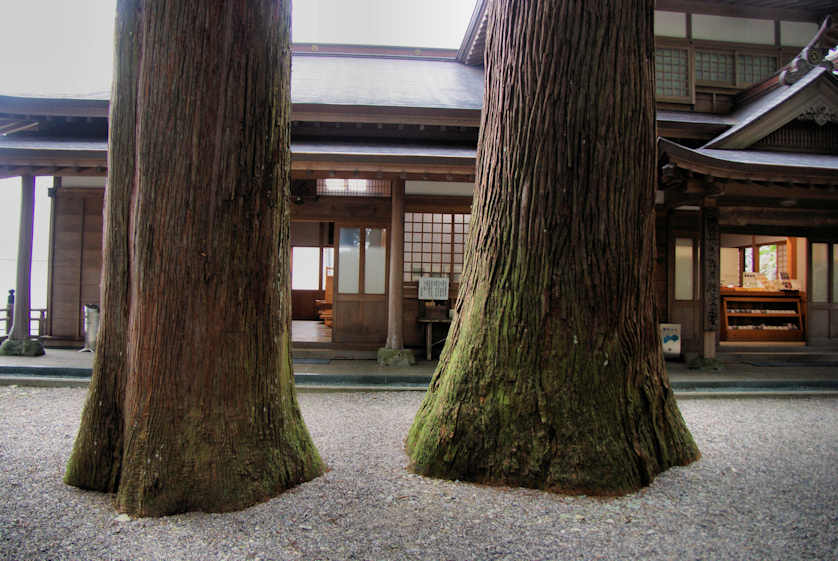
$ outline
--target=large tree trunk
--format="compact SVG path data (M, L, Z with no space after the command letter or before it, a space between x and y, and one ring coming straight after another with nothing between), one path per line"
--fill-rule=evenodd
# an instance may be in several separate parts
M478 152L477 185L457 315L427 395L408 436L407 447L415 471L433 476L591 494L618 494L635 490L669 467L691 462L700 455L678 411L664 368L654 309L653 285L655 134L653 87L653 1L587 2L571 0L496 0L489 9L483 117Z
M323 466L299 413L292 377L290 348L289 223L290 5L282 0L148 2L124 0L117 5L117 74L114 87L103 279L103 315L91 390L65 480L72 485L117 493L117 508L135 515L161 515L190 510L221 511L243 508L320 474Z

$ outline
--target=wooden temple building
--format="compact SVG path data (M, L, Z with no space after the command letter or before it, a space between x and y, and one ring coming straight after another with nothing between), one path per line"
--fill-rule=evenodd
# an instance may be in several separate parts
M728 341L800 341L811 345L838 342L838 80L829 50L838 43L838 28L829 18L837 4L820 0L658 0L655 14L657 119L659 139L656 282L660 322L680 325L682 350L712 357ZM482 98L486 1L478 0L460 50L448 50L302 44L293 45L292 88L292 333L295 349L312 347L342 352L373 351L387 343L422 348L429 339L443 338L448 306L456 298L469 222ZM0 96L0 178L21 176L24 191L31 188L35 176L53 176L45 345L81 346L84 339L83 305L98 303L102 255L102 214L107 166L108 96L57 98ZM429 300L419 299L420 278L448 279L448 291Z

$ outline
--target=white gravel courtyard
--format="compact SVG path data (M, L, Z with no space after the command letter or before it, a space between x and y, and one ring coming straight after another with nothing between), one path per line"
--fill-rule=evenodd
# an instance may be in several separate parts
M838 399L713 399L681 400L680 407L704 456L696 464L664 473L648 488L627 497L612 499L559 496L530 490L495 488L421 478L406 471L403 441L423 394L419 392L367 393L300 393L301 407L317 447L330 470L321 477L245 511L226 514L193 513L158 519L119 520L107 495L80 491L62 484L62 473L76 435L85 389L0 387L0 560L354 559L509 560L560 559L753 559L757 560L838 559Z

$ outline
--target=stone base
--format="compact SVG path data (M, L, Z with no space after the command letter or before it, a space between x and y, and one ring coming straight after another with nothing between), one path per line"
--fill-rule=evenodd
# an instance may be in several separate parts
M379 366L396 367L405 367L415 365L415 357L413 351L408 349L397 349L379 348L377 352L377 361Z
M43 344L38 339L16 340L8 339L0 345L0 355L7 356L26 356L33 357L45 355L45 350Z
M722 364L718 359L701 357L698 353L685 353L685 361L688 369L716 370L717 371L722 369Z

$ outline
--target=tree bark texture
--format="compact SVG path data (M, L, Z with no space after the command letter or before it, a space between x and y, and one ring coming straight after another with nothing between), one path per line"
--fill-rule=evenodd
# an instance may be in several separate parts
M490 4L485 67L485 91L471 232L467 243L464 278L448 340L426 396L407 439L407 449L416 472L437 477L540 488L561 492L611 495L629 492L649 483L660 471L698 459L699 453L677 407L663 365L653 294L655 133L653 86L653 1L588 2L565 0L498 0Z
M226 511L245 507L322 473L323 466L300 414L293 384L290 345L289 230L290 3L278 0L213 2L120 0L117 9L117 57L111 123L101 330L90 393L65 480L80 487L116 492L117 509L131 514L153 516L193 510Z

